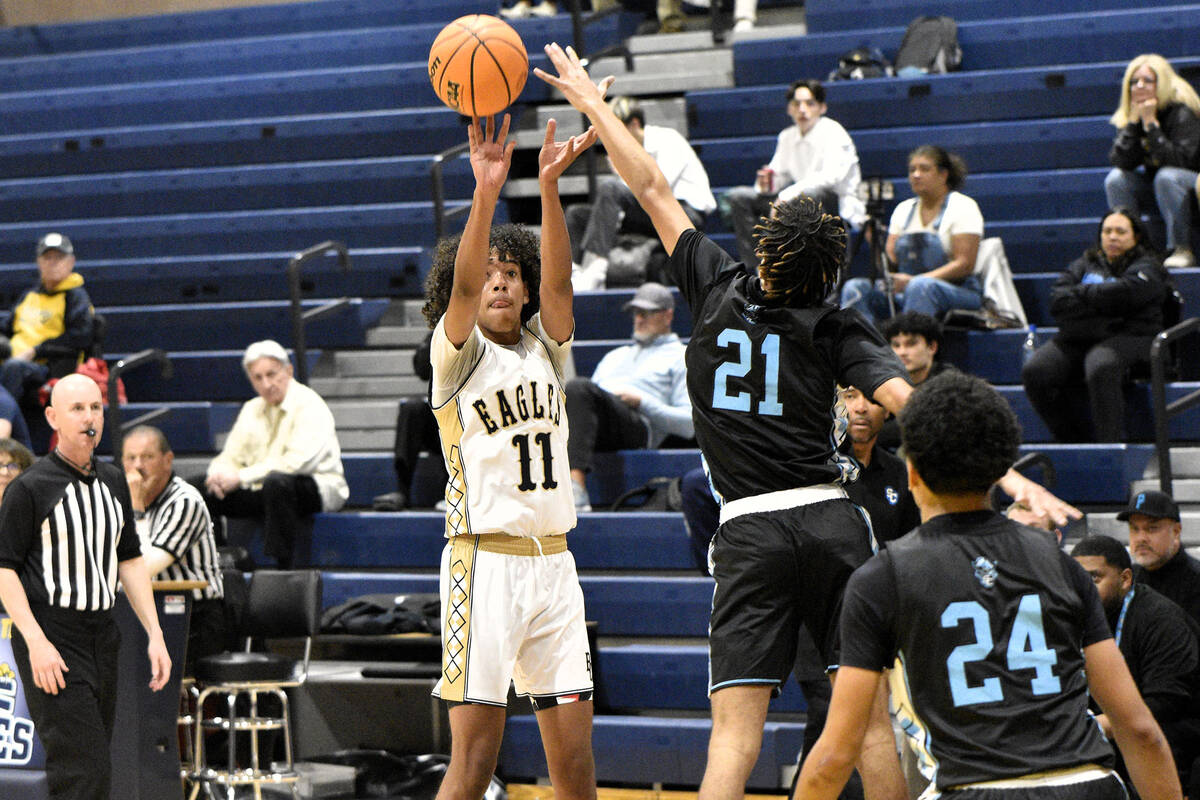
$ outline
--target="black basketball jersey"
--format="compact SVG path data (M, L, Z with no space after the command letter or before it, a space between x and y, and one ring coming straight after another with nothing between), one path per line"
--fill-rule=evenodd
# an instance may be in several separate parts
M877 330L858 313L828 304L802 309L767 304L759 288L757 276L698 231L690 229L680 235L669 266L693 315L694 327L686 353L687 379L698 443L710 467L713 484L727 501L764 493L823 483L851 481L857 467L851 458L836 452L846 426L836 394L836 385L854 385L869 395L890 377L908 378L906 371Z
M1111 766L1114 754L1088 711L1082 648L1111 637L1097 593L1089 576L1057 546L1054 537L985 511L940 515L890 545L851 576L845 595L842 623L841 665L877 670L895 666L891 682L898 718L913 742L924 773L939 789L1092 763Z

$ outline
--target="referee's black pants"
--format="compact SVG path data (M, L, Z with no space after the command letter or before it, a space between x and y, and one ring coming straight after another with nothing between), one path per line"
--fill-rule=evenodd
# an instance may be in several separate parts
M211 514L236 518L259 517L263 519L265 553L276 560L281 569L290 569L295 561L296 532L300 518L319 512L322 508L321 496L312 476L271 471L264 479L260 490L238 489L219 498L207 491L202 492Z
M110 611L88 612L38 606L34 611L35 618L68 667L64 675L66 687L53 696L34 686L27 645L17 629L13 628L12 647L32 719L46 755L46 770L50 800L109 800L111 777L111 745L117 703L120 632Z

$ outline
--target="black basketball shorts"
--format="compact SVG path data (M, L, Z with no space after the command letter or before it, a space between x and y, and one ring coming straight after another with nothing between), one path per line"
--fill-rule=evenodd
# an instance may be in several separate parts
M710 692L733 685L769 685L777 687L786 680L794 664L799 626L806 624L827 666L837 668L837 630L843 592L850 573L873 554L873 544L864 511L847 499L836 499L780 510L744 514L722 523L715 536L711 553L716 583L710 625Z

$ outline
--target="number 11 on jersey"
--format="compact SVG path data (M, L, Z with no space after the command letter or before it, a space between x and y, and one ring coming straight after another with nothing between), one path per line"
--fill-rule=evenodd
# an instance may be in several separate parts
M734 358L721 364L714 375L712 408L751 413L751 394L742 390L732 395L729 392L728 379L745 377L751 371L754 354L754 345L746 331L727 327L717 336L717 346L725 348L737 348ZM778 397L780 357L780 340L778 334L766 334L761 344L761 355L765 362L763 371L764 381L762 398L758 403L756 413L767 416L782 416L783 409Z

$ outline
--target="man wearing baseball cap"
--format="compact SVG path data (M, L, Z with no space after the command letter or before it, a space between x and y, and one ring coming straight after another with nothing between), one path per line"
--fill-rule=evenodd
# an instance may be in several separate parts
M1134 577L1137 582L1148 585L1180 606L1194 619L1200 622L1200 562L1188 554L1181 546L1181 518L1178 504L1168 495L1159 491L1144 491L1133 495L1128 506L1117 515L1117 520L1128 522L1130 553L1135 564Z
M39 281L22 295L4 326L3 332L10 339L11 355L0 368L0 384L19 401L31 390L38 387L50 378L57 378L74 372L93 339L93 307L83 284L83 277L74 271L75 261L73 246L69 238L61 233L48 233L37 242L36 253Z
M670 289L658 283L646 282L622 308L632 314L634 343L613 349L601 359L591 378L573 378L566 385L566 405L570 428L568 450L576 507L580 511L591 511L590 499L585 484L586 474L591 468L594 453L658 447L670 435L691 439L694 434L690 402L686 389L685 346L671 329L674 310L674 297Z

